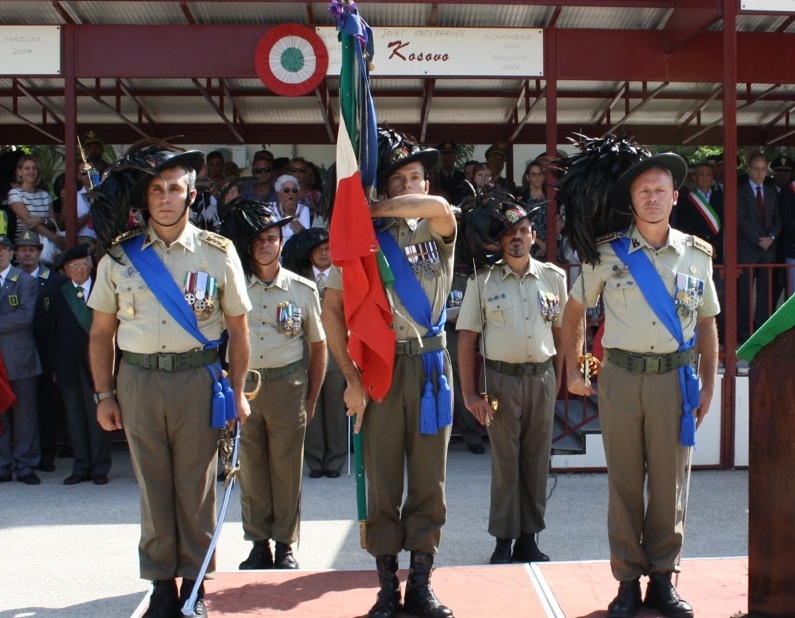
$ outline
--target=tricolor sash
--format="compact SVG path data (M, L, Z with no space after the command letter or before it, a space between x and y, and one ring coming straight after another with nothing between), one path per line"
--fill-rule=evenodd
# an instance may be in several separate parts
M698 212L706 222L713 235L717 235L721 227L721 222L718 213L700 192L696 190L688 193L688 197Z

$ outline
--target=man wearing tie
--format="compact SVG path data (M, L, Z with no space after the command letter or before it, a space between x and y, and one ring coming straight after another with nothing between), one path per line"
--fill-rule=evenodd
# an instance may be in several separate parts
M750 155L748 161L748 181L741 184L738 188L738 261L740 265L771 264L776 262L776 252L775 241L781 230L778 196L773 183L764 183L769 170L767 159L763 153L755 152ZM746 266L738 281L738 342L744 342L750 335L750 303L754 280L756 284L756 300L754 316L754 329L758 328L769 316L771 309L769 300L770 292L770 278L767 269L755 269L752 276Z
M306 430L304 459L309 469L309 478L337 478L341 475L348 453L348 421L344 402L345 380L335 359L329 354L325 377L317 401L314 415ZM326 284L331 267L331 259L329 251L329 235L327 230L314 227L301 231L286 242L283 253L283 266L315 282L321 302L324 297Z
M62 260L63 270L68 280L54 297L56 331L55 352L55 381L62 394L70 437L73 446L74 460L72 474L64 480L64 485L72 485L91 480L97 485L107 484L111 461L110 445L107 433L99 426L93 394L94 390L88 362L88 341L93 316L92 311L86 304L92 289L90 248L88 244L81 244L64 252Z

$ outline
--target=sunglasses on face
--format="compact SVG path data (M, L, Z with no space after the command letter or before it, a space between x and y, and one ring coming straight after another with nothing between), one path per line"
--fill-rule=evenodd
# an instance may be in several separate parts
M306 173L306 167L292 167L288 170L294 173Z
M253 173L258 174L262 173L271 172L272 168L270 167L259 167L252 169Z
M298 189L296 188L283 188L283 190L282 190L285 194L294 193L298 193Z

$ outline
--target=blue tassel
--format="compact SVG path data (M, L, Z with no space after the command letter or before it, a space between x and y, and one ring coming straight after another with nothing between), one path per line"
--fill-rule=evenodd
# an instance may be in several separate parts
M225 420L228 421L234 420L237 416L235 398L234 393L226 377L222 375L221 382L225 403Z
M212 413L211 428L221 428L225 426L226 422L226 407L225 398L222 389L222 385L215 380L212 385L214 393L212 397Z
M442 428L447 426L452 425L452 393L445 375L441 374L437 380L438 384L437 401L437 421L438 427Z
M689 447L695 446L696 418L692 413L692 407L686 404L681 418L680 437L680 443L682 446Z
M420 430L421 434L436 434L438 430L436 415L436 403L434 395L432 382L429 380L425 383L424 393L421 399Z

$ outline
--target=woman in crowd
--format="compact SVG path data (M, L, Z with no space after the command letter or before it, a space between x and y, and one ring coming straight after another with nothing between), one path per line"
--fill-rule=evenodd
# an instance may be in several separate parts
M17 219L16 231L17 237L25 230L32 230L38 233L40 237L49 239L59 250L63 250L65 246L65 238L59 234L51 198L49 192L39 187L40 174L38 160L32 155L23 155L18 161L16 170L19 186L10 190L8 196L8 202Z
M281 217L291 216L295 219L282 228L284 241L288 239L294 234L299 232L304 229L309 228L311 224L311 218L309 206L299 201L298 197L300 190L299 180L294 176L286 174L279 177L275 183L275 187L278 197L278 202L275 206Z
M523 189L520 195L521 199L528 205L528 211L537 205L542 204L547 200L545 192L545 172L540 162L534 160L528 164L522 177L522 183ZM543 205L531 218L532 226L536 234L536 240L532 248L532 256L536 259L546 259L547 219L547 208Z
M316 188L317 177L313 165L302 157L295 157L289 161L288 173L297 179L299 188L298 199L299 202L307 205L310 209L310 220L315 213L322 199L322 192Z

